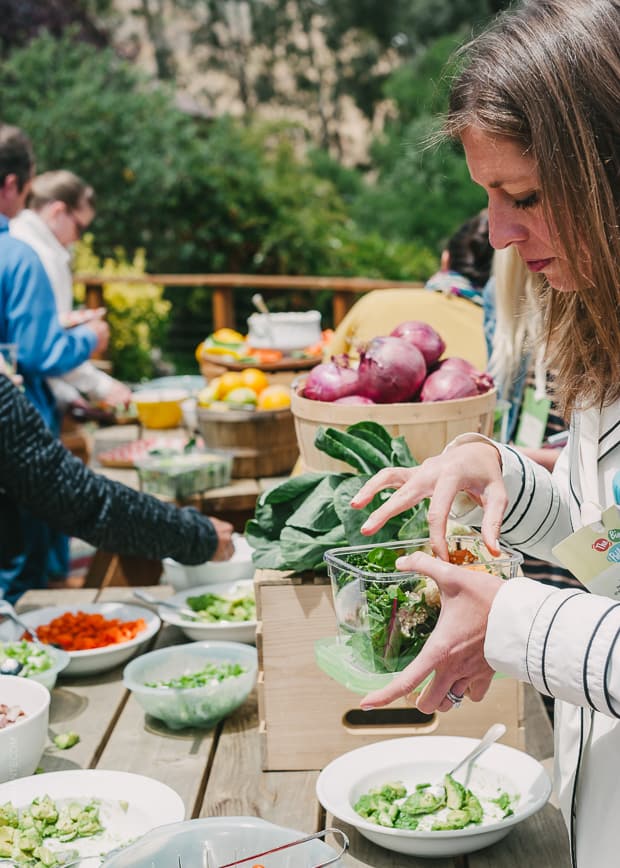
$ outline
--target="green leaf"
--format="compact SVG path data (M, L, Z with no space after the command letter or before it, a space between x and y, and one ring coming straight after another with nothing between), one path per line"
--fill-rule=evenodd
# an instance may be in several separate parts
M332 428L325 429L319 426L316 433L314 444L316 448L333 458L343 461L363 473L372 473L375 469L358 455L358 441L345 433Z
M328 532L341 523L334 506L334 491L346 477L342 475L332 474L324 478L286 521L285 525L314 532L318 534Z
M390 456L392 449L392 438L387 430L381 424L371 421L362 421L347 427L347 433L351 434L365 440L383 453L386 458Z
M406 520L399 530L398 535L398 539L405 540L411 540L429 537L429 531L427 514L430 501L426 498L411 510L413 514Z
M316 537L297 528L291 527L285 527L282 532L280 542L283 559L288 569L305 570L315 569L322 564L325 551L331 548L348 545L343 526L339 525L326 534Z
M412 454L406 441L402 435L398 437L392 438L391 445L390 461L393 466L412 467L418 466L418 463Z
M361 534L361 527L372 512L381 505L382 501L380 493L367 506L361 509L353 509L350 504L351 499L361 488L364 483L368 480L369 476L357 476L343 480L334 493L334 505L339 518L343 525L349 545L361 545L371 543L378 543L390 541L398 538L398 532L403 523L410 517L411 513L407 511L389 520L386 525L370 537Z
M262 494L259 499L259 503L263 504L275 504L282 503L293 500L302 495L307 495L310 490L318 485L324 478L330 474L315 472L310 472L291 477L284 482L270 489Z

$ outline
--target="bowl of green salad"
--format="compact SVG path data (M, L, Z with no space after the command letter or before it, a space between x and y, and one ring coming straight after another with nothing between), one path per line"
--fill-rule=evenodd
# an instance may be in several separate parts
M162 620L180 628L188 638L195 640L209 640L254 643L256 634L256 609L253 584L252 579L234 582L216 583L191 588L180 592L165 601L178 607L178 611L162 606L158 606L158 613Z
M58 676L68 665L71 659L69 654L63 650L50 645L45 647L25 640L0 640L0 666L8 661L15 661L15 674L21 677L26 677L38 682L50 690L54 687Z
M327 811L358 830L365 838L389 850L414 856L444 858L476 851L495 843L503 838L517 825L542 808L548 800L552 789L550 778L541 764L523 751L498 743L494 744L473 762L464 766L451 777L448 773L479 741L468 737L424 735L380 741L351 751L332 761L320 774L317 783L317 797Z
M123 673L123 682L147 713L162 721L171 729L177 730L188 727L210 728L243 704L254 687L257 676L257 650L246 644L231 642L212 642L204 641L162 648L137 657L126 666Z

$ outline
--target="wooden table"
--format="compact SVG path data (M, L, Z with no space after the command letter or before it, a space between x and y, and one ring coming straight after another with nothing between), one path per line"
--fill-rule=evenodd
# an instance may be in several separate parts
M149 775L174 788L184 800L187 818L249 815L309 833L324 827L326 823L342 827L350 837L350 850L343 862L347 868L549 868L569 868L567 836L559 813L551 804L518 826L501 842L481 852L455 858L430 860L400 855L371 844L354 830L326 815L314 796L318 771L261 772L257 708L254 695L237 711L211 731L193 729L174 733L146 716L134 698L122 687L122 667L92 678L63 679L53 692L50 722L50 735L70 730L78 732L82 740L70 750L60 751L48 745L40 764L47 771L76 768L115 769ZM28 592L19 602L20 612L37 606L131 599L130 590L110 587L102 591L89 590ZM527 689L526 736L528 752L541 760L552 753L551 728L538 693ZM154 641L155 646L186 641L176 628L164 627ZM149 590L164 597L172 591L160 585Z

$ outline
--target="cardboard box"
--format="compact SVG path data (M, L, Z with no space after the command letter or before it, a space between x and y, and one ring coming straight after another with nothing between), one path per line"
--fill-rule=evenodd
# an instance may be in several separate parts
M458 711L425 716L402 700L386 708L363 713L359 708L360 696L348 690L325 674L315 662L314 645L317 640L337 634L330 582L326 576L266 570L256 570L255 585L258 615L257 647L259 660L258 695L264 770L319 770L337 756L362 745L392 737L431 734L482 737L489 725L500 720L508 727L502 743L524 749L524 718L523 685L511 678L496 678L482 703L474 703L466 700Z

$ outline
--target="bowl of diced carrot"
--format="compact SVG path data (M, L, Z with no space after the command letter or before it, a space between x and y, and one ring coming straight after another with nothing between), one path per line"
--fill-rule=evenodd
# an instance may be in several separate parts
M21 618L40 642L61 648L69 654L70 662L61 675L84 676L109 670L125 662L144 646L158 632L161 622L157 615L145 607L114 602L85 604L81 606L65 607L50 606L24 613ZM23 631L12 624L4 622L0 627L0 639L11 640L22 638Z

